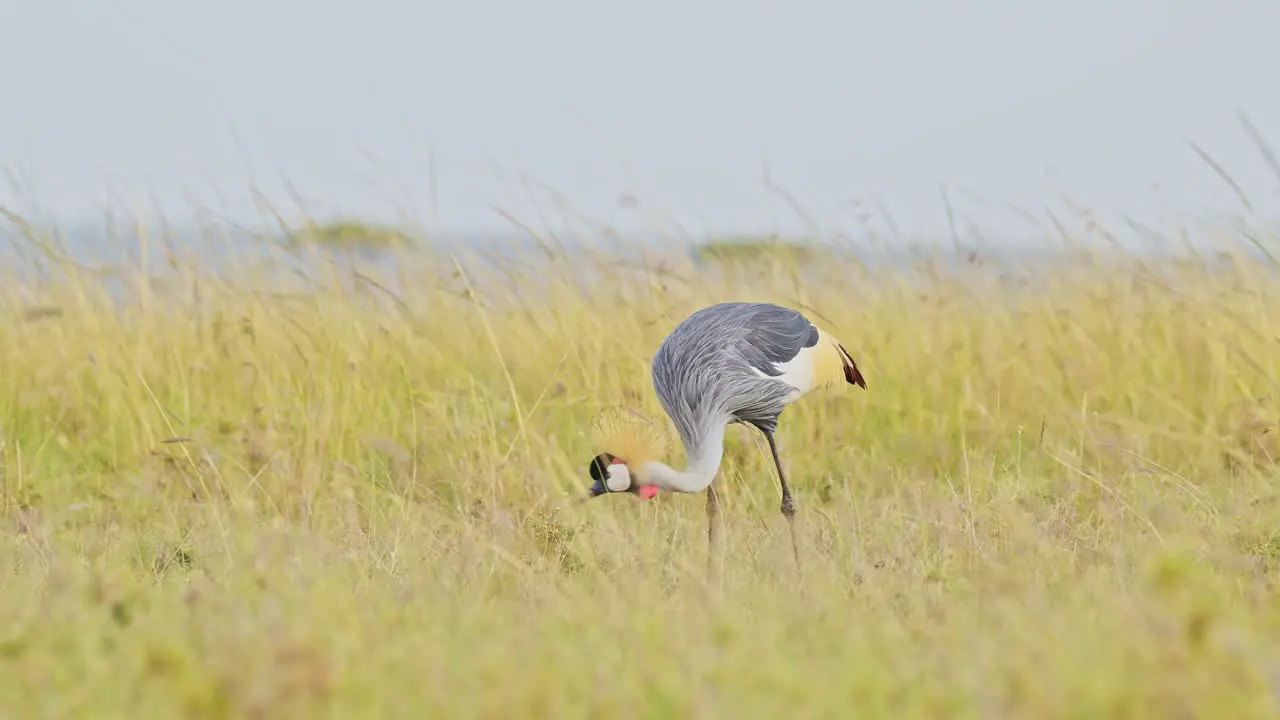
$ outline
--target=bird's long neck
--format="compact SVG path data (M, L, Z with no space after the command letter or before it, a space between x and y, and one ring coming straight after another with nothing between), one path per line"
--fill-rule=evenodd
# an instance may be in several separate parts
M722 462L724 451L723 447L726 423L719 423L704 434L696 445L686 445L686 470L678 470L662 462L654 461L646 463L641 469L643 481L669 492L695 493L706 489L713 481Z

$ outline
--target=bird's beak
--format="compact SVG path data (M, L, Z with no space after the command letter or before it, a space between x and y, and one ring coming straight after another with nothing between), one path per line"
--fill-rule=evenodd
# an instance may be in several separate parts
M589 494L583 499L586 500L597 497L608 492L602 481L597 480L589 489Z

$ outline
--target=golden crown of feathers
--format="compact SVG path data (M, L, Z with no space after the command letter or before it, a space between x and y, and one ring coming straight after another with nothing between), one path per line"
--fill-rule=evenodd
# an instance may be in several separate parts
M594 445L599 451L609 453L634 467L646 462L663 459L669 445L667 432L659 421L638 410L622 407L609 407L600 412L593 425L592 432Z

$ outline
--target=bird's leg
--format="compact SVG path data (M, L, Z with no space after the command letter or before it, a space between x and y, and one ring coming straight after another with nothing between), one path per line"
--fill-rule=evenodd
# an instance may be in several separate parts
M714 484L707 486L707 503L706 507L708 523L708 574L711 580L717 579L717 573L719 550L717 526L719 511L719 500L717 491Z
M800 561L797 538L795 528L795 506L791 491L780 458L774 434L765 430L764 434L768 442L778 474L782 493L781 512L788 522L796 565L798 570L800 567Z
M707 574L709 579L715 580L719 579L719 568L721 557L721 543L722 535L719 531L719 494L716 490L716 483L707 485Z

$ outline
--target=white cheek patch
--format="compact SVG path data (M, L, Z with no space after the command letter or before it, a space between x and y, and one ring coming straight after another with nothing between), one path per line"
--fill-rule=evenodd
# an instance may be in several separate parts
M612 492L623 492L630 488L631 484L631 479L629 469L625 464L614 464L609 466L605 483L606 487Z

